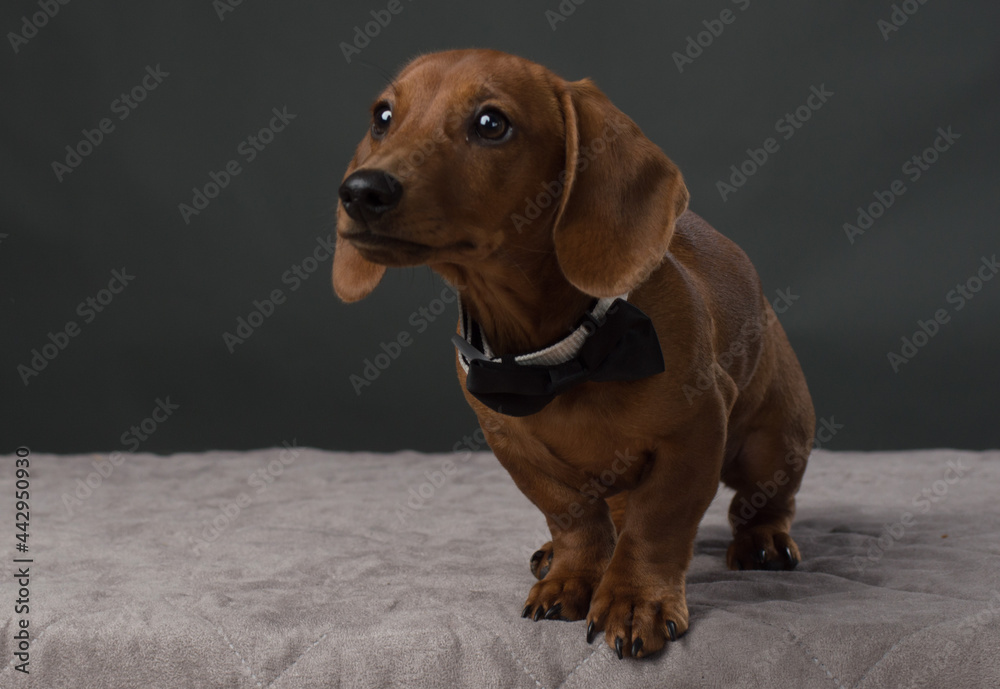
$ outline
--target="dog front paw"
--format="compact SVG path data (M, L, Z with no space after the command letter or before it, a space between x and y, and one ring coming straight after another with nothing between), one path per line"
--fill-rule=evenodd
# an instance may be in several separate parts
M606 575L592 599L588 616L587 641L592 642L597 633L603 630L607 644L613 649L620 659L627 655L637 658L648 656L662 649L668 641L675 641L688 630L689 616L683 586L673 587L663 583L638 587L634 581L622 581Z
M532 587L522 612L522 617L531 618L536 621L543 619L556 619L570 621L583 619L587 614L590 604L595 582L586 578L577 576L561 576L551 574Z

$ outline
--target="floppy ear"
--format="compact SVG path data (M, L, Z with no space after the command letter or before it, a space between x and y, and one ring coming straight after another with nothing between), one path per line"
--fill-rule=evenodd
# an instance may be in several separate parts
M581 291L596 297L616 296L636 288L660 264L667 250L677 217L687 208L689 194L678 169L657 146L588 79L565 84L560 97L566 132L566 179L554 228L554 240L557 259L566 278Z
M378 285L385 272L385 266L373 263L363 258L356 248L338 234L337 238L333 263L332 276L334 289L338 297L345 302L354 302L364 298ZM338 206L338 227L343 221L342 215L346 214L342 206Z

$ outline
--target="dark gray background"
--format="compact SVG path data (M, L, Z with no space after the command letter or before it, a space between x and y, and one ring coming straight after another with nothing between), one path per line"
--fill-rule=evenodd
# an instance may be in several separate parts
M769 294L788 288L800 298L781 317L807 374L819 416L841 426L826 448L1000 447L997 413L1000 280L990 282L959 312L945 296L999 249L997 156L1000 72L995 35L1000 7L991 2L926 3L885 41L876 23L892 13L892 3L751 2L745 11L728 0L701 3L585 2L553 31L544 13L559 2L468 3L402 0L403 11L348 65L339 46L387 2L244 2L220 20L210 0L163 3L68 3L15 54L7 39L0 47L3 100L0 115L0 228L2 453L24 443L42 452L129 450L121 436L151 413L158 397L180 406L140 447L155 452L274 446L284 441L326 448L448 450L477 427L454 378L451 311L419 335L407 319L439 296L443 285L425 269L394 270L367 301L347 307L331 294L328 260L294 293L280 277L333 231L336 188L368 121L367 108L388 74L417 53L456 47L492 47L532 58L573 79L589 76L681 166L692 194L692 208L748 251ZM899 177L904 162L933 143L936 128L950 126L962 137L852 246L841 226ZM774 132L776 120L804 103L811 87L823 85L835 95L735 194L723 203L715 183ZM285 106L297 117L199 216L184 224L177 207L237 154L237 146ZM289 298L233 355L221 337L275 288L283 288ZM403 330L416 341L359 397L347 379ZM81 323L81 334L25 387L16 369L71 319ZM681 74L670 56L728 7L737 19ZM941 307L953 318L896 374L886 357ZM116 129L60 183L50 165L107 116ZM112 268L137 276L90 325L75 313L78 304L107 285ZM122 122L110 104L158 64L170 75ZM17 31L37 2L5 2L0 31Z

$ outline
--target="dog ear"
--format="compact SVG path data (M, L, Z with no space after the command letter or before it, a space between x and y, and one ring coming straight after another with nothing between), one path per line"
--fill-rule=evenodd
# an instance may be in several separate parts
M385 266L373 263L363 258L356 248L338 234L337 238L333 263L332 276L334 289L338 297L345 302L353 302L363 299L376 287L381 280L385 272ZM346 215L343 206L338 206L338 226L343 222L342 215Z
M565 84L560 97L565 125L566 160L565 181L553 231L556 255L564 275L576 287L587 294L599 297L617 296L636 288L661 263L673 233L676 219L687 209L689 194L678 169L657 146L588 79Z

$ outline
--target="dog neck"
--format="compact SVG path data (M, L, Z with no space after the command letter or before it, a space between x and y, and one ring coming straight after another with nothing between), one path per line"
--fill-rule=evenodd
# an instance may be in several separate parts
M573 287L563 276L552 253L535 257L507 255L497 260L472 267L455 264L441 264L430 266L459 290L463 305L480 327L485 338L497 356L518 354L543 348L565 337L570 333L593 302L593 298Z

